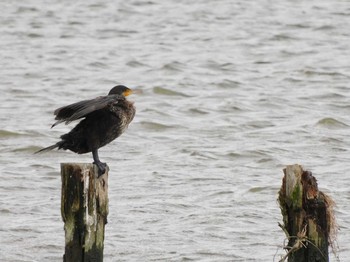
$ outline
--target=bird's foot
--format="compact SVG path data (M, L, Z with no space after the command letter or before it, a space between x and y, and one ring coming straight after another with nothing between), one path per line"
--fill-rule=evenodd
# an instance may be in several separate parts
M106 164L108 163L97 162L93 162L93 164L97 165L98 169L98 177L99 177L105 173L107 169L109 169L108 165Z

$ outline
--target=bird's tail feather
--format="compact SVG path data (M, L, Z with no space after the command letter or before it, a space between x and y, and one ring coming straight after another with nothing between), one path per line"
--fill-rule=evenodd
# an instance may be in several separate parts
M57 143L48 147L41 149L35 152L34 154L41 153L52 150L58 147L60 148L63 142L64 141L61 141Z

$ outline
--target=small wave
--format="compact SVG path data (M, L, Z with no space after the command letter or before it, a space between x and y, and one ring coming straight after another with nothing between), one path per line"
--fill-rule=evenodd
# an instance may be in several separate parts
M142 120L141 125L144 127L148 129L155 130L159 131L169 129L174 127L170 125L168 125L162 124L154 122L143 121Z
M192 151L190 154L190 156L198 157L204 159L208 159L217 160L217 157L216 157L212 154L208 152Z
M85 25L85 23L78 21L69 21L68 24L72 26L79 25Z
M180 96L187 97L189 96L183 93L179 92L164 88L160 87L154 87L153 90L154 93L157 94L165 95L170 96Z
M41 34L34 33L30 33L26 35L30 38L41 38L44 36Z
M206 63L205 67L211 69L219 71L230 71L234 69L235 69L235 65L232 63L221 63L211 60L210 60Z
M307 24L299 23L295 24L287 24L288 27L293 28L300 29L309 28L311 27Z
M251 121L244 125L245 127L258 129L274 127L275 125L269 121Z
M270 40L275 41L293 40L296 40L296 38L290 35L281 33L282 34L276 34L271 37Z
M330 25L324 25L319 27L318 27L313 30L318 31L325 31L334 30L335 28L334 26Z
M93 62L88 64L89 67L100 68L108 68L108 65L104 63L100 62Z
M318 121L317 124L319 126L330 128L343 128L348 127L348 125L344 123L333 118L327 117L329 118L324 118Z
M195 178L191 178L188 180L194 182L203 181L221 181L225 180L223 178L215 177L197 177Z
M214 197L226 195L230 195L234 194L234 191L230 190L222 190L224 191L220 191L210 194L210 197L214 198L212 197Z
M265 64L269 64L273 63L270 61L262 60L258 60L253 63L256 64L261 65L259 64L263 65Z
M223 88L230 88L230 89L232 88L236 88L241 85L241 82L240 82L226 79L225 78L222 82L218 83L218 87Z
M0 130L0 138L14 137L24 135L18 132L15 132L4 130Z
M174 61L174 62L169 63L164 65L161 69L162 70L170 71L174 71L178 72L183 70L182 69L184 66L185 65L179 62Z
M131 60L125 64L127 65L127 66L135 68L140 67L142 67L147 66L145 64L140 62L136 60Z
M302 79L293 77L287 77L283 79L285 80L283 81L285 81L293 83L299 83L303 81Z
M265 190L270 188L268 187L253 187L248 190L250 193L258 193L262 191L267 191Z
M60 37L60 38L65 39L73 38L76 36L72 34L63 33L65 34L61 34Z
M38 12L38 9L34 7L30 7L22 6L18 8L16 12L19 13L25 13Z
M14 148L14 149L10 151L15 152L24 152L33 153L43 148L36 146L27 146L25 147Z
M233 152L229 152L231 153L227 153L225 156L229 158L235 159L244 157L246 156L241 155L241 154Z
M190 108L189 111L191 114L202 115L208 114L209 113L205 111L197 108Z
M348 76L344 74L339 72L329 71L324 71L308 70L303 70L302 73L308 76L329 76L333 77L334 76L346 77Z
M0 210L0 214L8 214L12 213L10 209L2 208Z

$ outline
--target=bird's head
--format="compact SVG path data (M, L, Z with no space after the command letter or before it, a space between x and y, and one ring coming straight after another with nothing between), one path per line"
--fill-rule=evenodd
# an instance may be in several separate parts
M108 95L121 95L125 97L133 93L133 90L132 90L125 86L121 85L116 85L118 86L113 87L110 91Z

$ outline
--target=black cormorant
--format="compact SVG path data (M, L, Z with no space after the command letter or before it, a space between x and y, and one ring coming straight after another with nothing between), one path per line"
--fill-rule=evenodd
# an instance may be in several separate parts
M91 100L85 100L59 108L54 111L55 119L58 120L52 127L63 122L67 124L75 120L83 118L70 132L61 136L61 141L51 146L41 149L35 153L51 150L55 148L67 150L68 149L76 153L81 154L92 152L94 163L98 166L99 172L99 176L105 173L107 164L100 161L98 154L98 149L109 143L121 135L125 130L133 119L135 114L135 108L132 102L128 101L125 97L134 92L132 90L122 85L119 85L112 88L107 96L101 96Z

